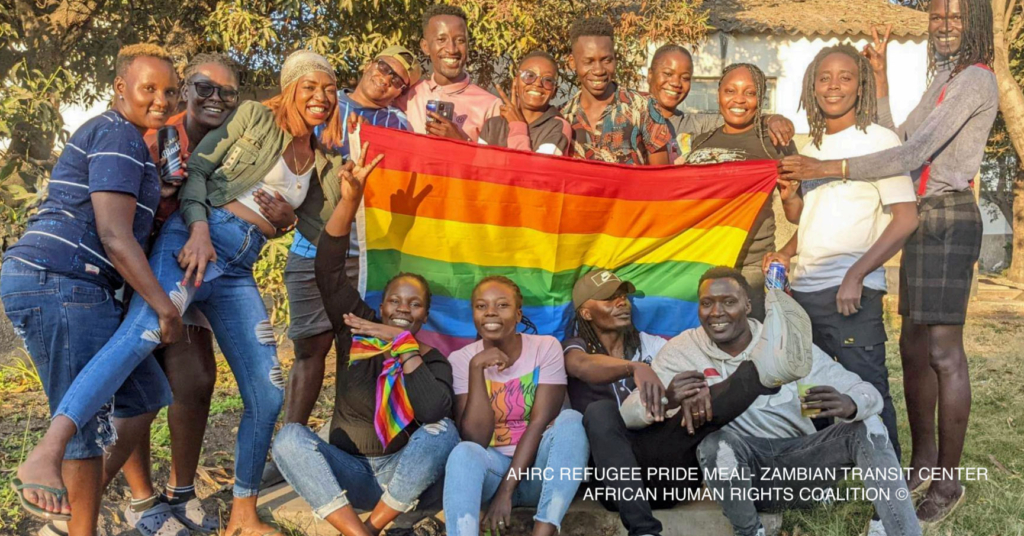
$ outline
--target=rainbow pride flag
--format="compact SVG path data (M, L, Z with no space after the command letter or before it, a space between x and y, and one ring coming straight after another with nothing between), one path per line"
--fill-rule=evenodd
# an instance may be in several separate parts
M641 331L668 337L697 325L697 282L702 273L714 265L734 265L756 216L773 189L777 178L776 163L767 161L684 167L636 167L541 155L443 139L363 125L359 137L369 144L367 162L380 152L386 155L366 183L364 206L357 217L362 265L359 287L369 305L378 308L385 283L398 272L420 273L430 282L433 295L429 321L417 337L447 354L477 339L469 302L474 284L486 275L502 274L516 281L524 293L524 312L542 333L561 337L572 314L571 291L576 278L594 268L608 268L637 287L633 320Z

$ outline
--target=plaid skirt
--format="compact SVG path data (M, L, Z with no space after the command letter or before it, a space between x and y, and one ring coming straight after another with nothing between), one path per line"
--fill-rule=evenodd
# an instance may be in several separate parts
M919 226L906 242L900 267L899 314L910 319L913 324L937 325L964 325L972 283L974 267L980 255L983 227L980 211L972 191L968 190L960 192L921 199L919 206Z

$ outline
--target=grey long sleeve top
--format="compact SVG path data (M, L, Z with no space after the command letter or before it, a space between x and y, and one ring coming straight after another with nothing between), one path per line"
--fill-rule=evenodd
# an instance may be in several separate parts
M888 98L881 99L878 104L878 123L894 130L904 142L901 146L849 160L850 177L856 179L874 179L910 172L916 184L919 180L923 166L931 159L931 170L924 197L928 197L965 190L980 168L985 146L998 110L998 90L994 73L980 66L969 66L950 81L951 66L944 66L939 69L920 102L900 127L894 129ZM937 102L945 86L946 90L942 104Z

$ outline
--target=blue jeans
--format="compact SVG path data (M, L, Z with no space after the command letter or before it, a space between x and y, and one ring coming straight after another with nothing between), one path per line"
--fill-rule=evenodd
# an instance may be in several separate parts
M370 510L380 501L400 513L414 510L422 493L442 478L448 456L459 441L459 433L451 419L445 419L437 423L422 426L411 435L407 445L394 454L372 457L352 455L324 441L304 425L293 423L285 425L274 440L273 456L282 474L301 497L307 501L318 518L323 519L339 509L350 505L361 510Z
M122 307L109 290L91 282L33 268L15 259L4 261L0 277L0 298L17 334L21 337L38 372L53 413L72 383L121 324ZM102 409L80 423L77 432L65 449L65 459L76 460L99 457L113 436L107 403L113 396L115 417L127 418L157 411L171 401L170 388L159 366L152 356L142 361L108 397L101 402Z
M217 256L217 267L221 273L214 278L208 277L199 288L182 285L184 274L175 257L188 240L189 232L179 214L173 214L163 226L150 254L150 267L181 313L194 303L209 320L218 343L235 376L244 405L236 442L234 497L244 498L257 495L275 424L283 402L284 378L277 356L273 329L252 273L252 268L266 239L259 228L240 219L223 209L214 208L209 217L210 234ZM55 414L67 416L80 428L123 383L133 369L148 358L160 342L158 314L137 294L130 302L127 316L117 331L72 384ZM207 274L216 273L215 269L208 267Z
M698 447L700 464L706 475L705 483L712 492L718 494L724 514L732 524L735 536L755 536L760 528L758 511L774 511L791 508L807 508L818 504L824 490L831 489L835 484L832 475L842 479L840 468L858 467L868 476L863 479L864 487L875 492L871 497L888 536L919 536L921 531L912 501L885 427L876 415L860 422L837 423L811 435L791 438L762 438L742 435L725 427L707 436ZM789 469L814 469L822 478L790 479L784 476L769 480L761 477L775 478L775 470L784 475ZM769 498L756 501L752 497ZM773 470L765 474L764 468Z
M533 466L542 472L538 475L520 479L512 498L512 506L536 506L535 521L552 524L560 530L560 524L582 481L572 477L580 475L581 471L571 472L588 466L589 445L583 423L583 416L575 410L563 410L542 436ZM452 452L447 465L444 492L444 509L448 536L470 536L479 534L479 514L482 502L492 499L510 467L512 459L493 448L485 448L476 443L463 440Z

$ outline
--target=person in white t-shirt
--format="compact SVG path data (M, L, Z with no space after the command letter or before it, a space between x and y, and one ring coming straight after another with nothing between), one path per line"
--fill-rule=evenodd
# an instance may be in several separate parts
M898 458L900 456L895 413L889 392L885 355L886 334L882 314L882 299L887 290L883 263L899 251L918 223L916 196L910 175L903 174L870 181L847 181L840 177L801 182L801 193L804 199L797 235L778 252L766 256L764 266L777 259L789 268L790 256L797 255L790 273L794 299L806 310L812 322L814 343L845 367L873 385L883 395L884 405L881 415ZM802 105L806 110L813 140L802 149L800 154L824 160L845 159L870 154L900 145L898 135L874 122L876 90L868 61L850 45L839 45L823 49L810 65L805 75Z

